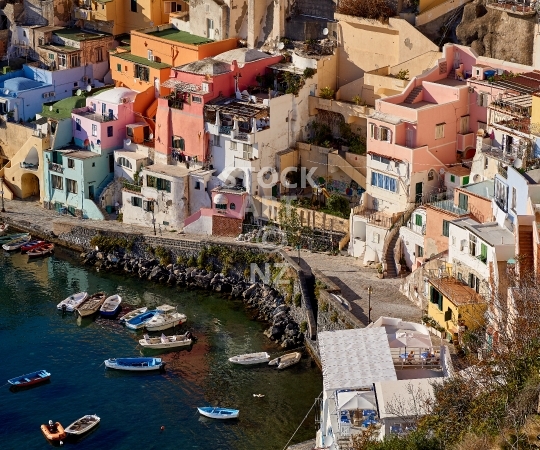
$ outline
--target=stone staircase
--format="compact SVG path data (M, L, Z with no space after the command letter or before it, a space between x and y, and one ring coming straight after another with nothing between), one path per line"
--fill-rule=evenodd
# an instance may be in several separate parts
M520 275L530 274L533 270L534 258L533 230L532 225L519 225L518 233L519 251L520 258L519 263L519 267Z
M420 94L423 90L423 86L417 86L412 90L404 101L403 103L408 104L412 104Z
M394 251L397 241L399 238L399 231L393 235L393 236L390 242L385 255L385 259L387 270L387 278L396 278L398 274L397 273L397 269L395 264Z

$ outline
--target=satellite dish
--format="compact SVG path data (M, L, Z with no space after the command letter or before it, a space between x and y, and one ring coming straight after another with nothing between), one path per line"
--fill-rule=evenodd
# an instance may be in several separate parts
M89 85L86 87L86 91L88 92L91 92L92 88L91 85Z
M440 175L443 175L445 172L444 168L441 168L439 171Z
M522 168L523 163L522 159L518 158L517 157L513 164L516 169L518 169Z
M152 133L149 134L149 138L151 141L154 137L154 134Z
M51 104L49 107L49 111L53 111L53 107Z
M280 50L284 49L285 45L283 42L280 42L278 45L278 49Z
M10 93L9 89L5 89L4 92L5 95L8 95Z
M77 89L76 94L78 96L80 96L82 94L82 90L81 89Z
M324 36L328 35L329 31L328 28L324 28L322 32Z
M131 139L126 139L125 141L125 145L130 145L131 143Z

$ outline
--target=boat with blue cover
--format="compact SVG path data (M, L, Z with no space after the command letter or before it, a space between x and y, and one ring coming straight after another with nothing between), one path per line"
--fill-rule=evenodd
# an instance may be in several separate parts
M45 370L39 370L34 372L13 378L8 380L8 382L11 386L16 388L29 386L41 383L49 380L51 375L50 373Z
M200 414L206 417L217 419L233 419L238 418L239 410L235 409L224 408L218 407L197 407Z
M165 365L161 358L145 357L135 357L129 358L111 358L104 361L105 366L108 368L129 371L147 371L164 369Z
M137 316L125 322L126 327L130 329L135 330L143 328L146 324L150 320L160 312L157 310L151 310Z
M4 243L9 241L27 236L29 236L29 233L18 233L14 234L9 234L4 236L0 236L0 243Z

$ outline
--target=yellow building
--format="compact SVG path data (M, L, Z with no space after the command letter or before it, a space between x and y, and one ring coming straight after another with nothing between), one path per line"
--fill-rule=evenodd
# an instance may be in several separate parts
M78 4L74 9L75 18L79 20L79 25L89 29L112 34L115 36L122 34L128 33L132 30L169 23L169 14L188 10L188 4L183 0L172 1L154 0L78 0Z
M540 136L540 97L539 93L534 93L532 96L531 121L530 119L531 127L531 133Z
M429 289L428 295L429 301L427 315L434 319L437 323L447 331L455 342L458 340L459 333L468 330L473 330L483 326L485 322L484 315L487 309L487 302L474 289L466 285L459 280L452 277L445 277L437 278L431 277L428 279Z

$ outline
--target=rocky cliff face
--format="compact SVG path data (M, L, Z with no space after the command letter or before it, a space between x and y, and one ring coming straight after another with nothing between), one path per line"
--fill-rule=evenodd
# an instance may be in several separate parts
M469 46L480 55L532 66L533 58L533 39L537 17L527 18L486 7L485 0L475 0L465 6L461 22L456 29L456 34L459 44Z

